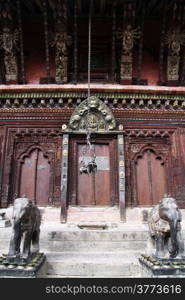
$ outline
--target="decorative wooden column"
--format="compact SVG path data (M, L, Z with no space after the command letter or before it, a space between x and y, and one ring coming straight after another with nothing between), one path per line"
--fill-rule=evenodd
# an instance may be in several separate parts
M64 134L63 137L62 149L63 149L62 153L62 157L61 176L61 223L65 223L67 219L67 194L68 176L68 156L69 140L69 136L68 134Z
M118 154L119 172L119 197L120 215L121 221L124 222L126 221L126 217L125 202L125 164L124 147L124 136L121 134L119 134L118 137Z

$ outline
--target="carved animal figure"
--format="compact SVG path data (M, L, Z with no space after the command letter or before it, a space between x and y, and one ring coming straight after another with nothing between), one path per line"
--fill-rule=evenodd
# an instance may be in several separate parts
M39 209L34 205L32 201L27 198L18 198L14 200L13 215L13 225L11 238L9 248L8 258L13 257L20 257L24 259L29 258L31 245L32 243L32 252L39 252L39 239L40 229L41 217ZM23 249L21 255L20 247L22 236L23 238Z
M155 256L158 258L165 258L169 257L171 258L180 257L184 257L184 245L183 240L181 234L181 213L174 198L165 196L160 202L160 203L151 210L148 221L151 239L155 248Z

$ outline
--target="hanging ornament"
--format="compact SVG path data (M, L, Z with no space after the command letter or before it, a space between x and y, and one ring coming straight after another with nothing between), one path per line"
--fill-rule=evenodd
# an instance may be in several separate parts
M94 150L90 141L90 132L88 132L87 135L87 141L88 153L87 152L86 150L86 154L88 154L90 155L91 159L90 161L86 163L85 161L85 157L83 157L80 163L81 163L80 172L80 174L85 174L96 173L97 171L96 156ZM85 154L84 151L83 154Z

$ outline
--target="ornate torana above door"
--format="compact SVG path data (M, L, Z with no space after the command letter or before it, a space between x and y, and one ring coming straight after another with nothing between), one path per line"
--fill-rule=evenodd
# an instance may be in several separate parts
M69 129L73 131L79 131L83 132L84 131L89 130L92 132L103 131L111 131L115 129L116 129L116 122L114 117L111 111L106 104L104 104L101 100L94 96L91 96L90 98L83 101L75 110L71 117L69 124Z

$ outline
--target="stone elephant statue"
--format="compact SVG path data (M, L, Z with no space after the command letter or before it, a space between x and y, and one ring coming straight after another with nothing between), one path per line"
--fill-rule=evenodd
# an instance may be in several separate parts
M175 199L171 197L165 196L151 211L149 217L148 222L151 240L153 245L155 249L155 256L158 258L174 258L179 257L179 258L184 256L184 244L181 233L181 213L178 207Z
M34 205L32 201L27 198L17 198L14 202L12 223L12 232L7 259L13 259L13 258L17 259L21 257L24 260L28 259L31 253L39 252L39 237L40 231L41 217L39 209ZM23 243L22 254L20 248L21 242L21 238ZM31 248L32 245L32 250Z

